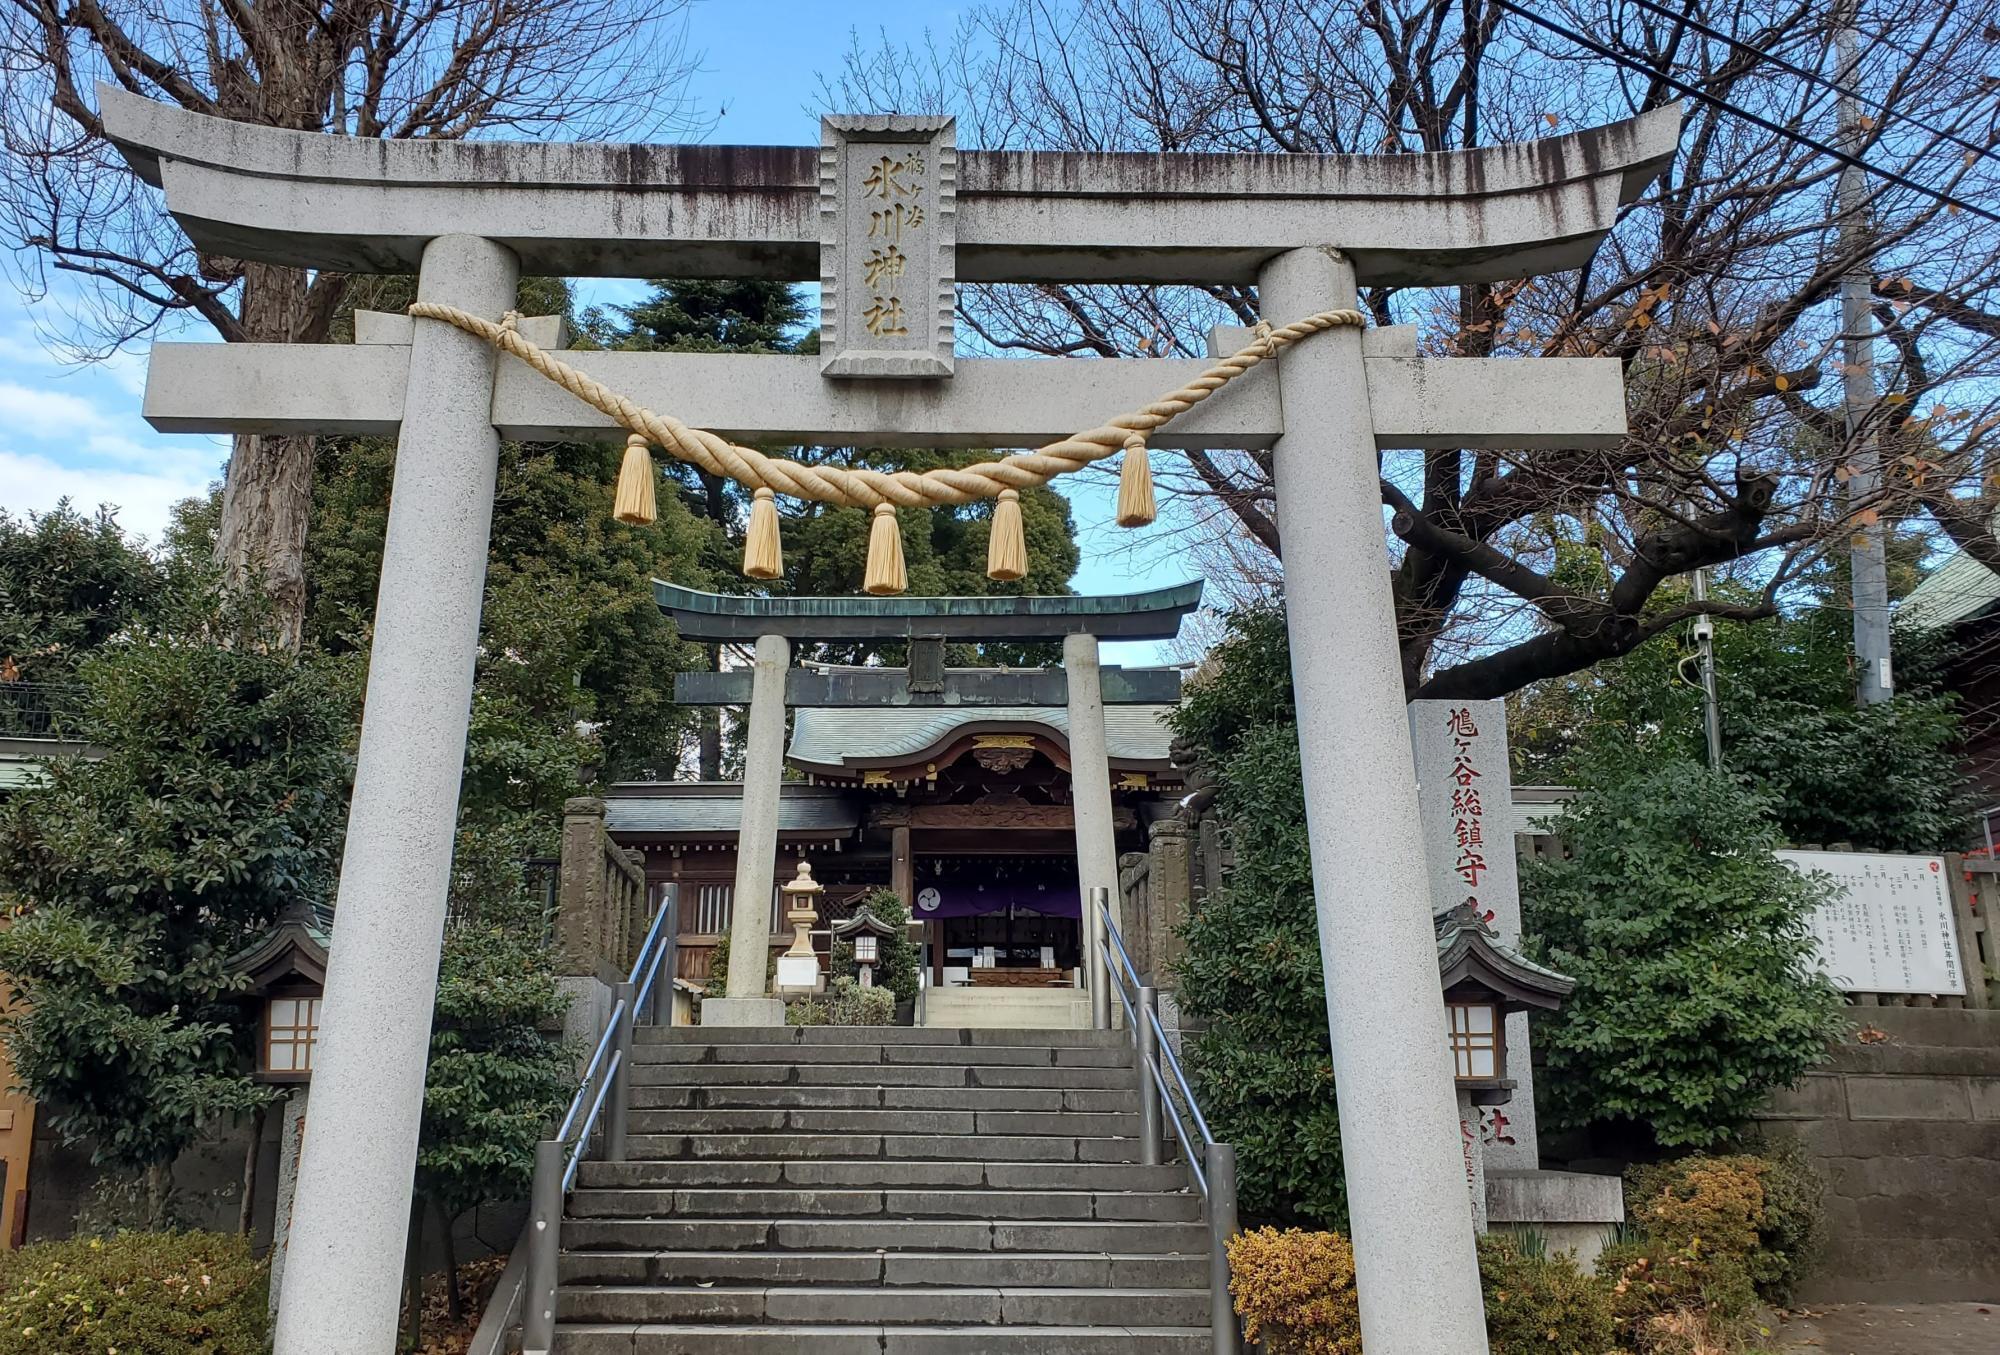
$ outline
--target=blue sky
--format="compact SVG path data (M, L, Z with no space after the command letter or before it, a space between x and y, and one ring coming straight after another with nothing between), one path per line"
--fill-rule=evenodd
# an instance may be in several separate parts
M64 331L63 296L28 305L17 295L0 310L0 505L15 513L46 510L66 496L85 508L112 503L128 530L156 540L175 501L203 491L221 472L227 442L221 438L155 434L140 417L144 352L123 353L97 363L74 363L51 351L50 336ZM944 39L958 22L959 9L899 0L879 0L866 7L799 0L699 0L692 13L690 46L702 59L690 94L716 123L707 140L744 144L816 144L818 77L834 72L853 35L873 47L885 32L899 42L919 42L927 30ZM1086 563L1075 582L1081 591L1104 592L1172 582L1180 576L1166 548L1150 549L1109 524L1116 482L1099 475L1071 489ZM592 285L592 298L621 296L615 285ZM210 337L202 328L183 337Z

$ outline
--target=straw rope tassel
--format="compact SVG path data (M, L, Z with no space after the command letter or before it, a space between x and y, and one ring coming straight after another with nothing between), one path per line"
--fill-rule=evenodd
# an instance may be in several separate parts
M1125 440L1116 508L1116 521L1119 526L1129 528L1147 525L1155 521L1157 514L1156 501L1149 463L1149 454L1144 438L1135 433Z
M782 577L783 567L779 518L776 510L774 493L769 487L759 487L754 492L749 524L745 542L742 571L748 578L767 581Z
M900 529L893 504L881 503L875 506L867 556L864 591L877 596L902 594L908 585Z
M647 438L634 432L629 436L617 483L614 507L614 519L632 525L650 525L656 521L655 472Z
M1010 582L1023 578L1027 571L1025 532L1018 490L1007 489L998 494L991 521L987 571L988 577L997 581Z

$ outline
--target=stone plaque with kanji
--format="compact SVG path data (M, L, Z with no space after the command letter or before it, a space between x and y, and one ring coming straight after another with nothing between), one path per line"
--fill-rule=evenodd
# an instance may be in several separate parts
M822 119L821 192L822 373L834 377L910 378L951 376L953 366L956 154L953 119L896 115L829 116Z

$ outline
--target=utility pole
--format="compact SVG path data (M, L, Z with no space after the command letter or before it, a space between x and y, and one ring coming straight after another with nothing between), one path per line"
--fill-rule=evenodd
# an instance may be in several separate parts
M1695 617L1694 628L1704 712L1704 726L1708 761L1711 771L1722 771L1722 741L1719 699L1715 667L1713 621L1705 612ZM1694 600L1704 603L1708 598L1706 569L1695 569L1692 578Z
M1865 426L1876 399L1872 305L1873 272L1865 174L1851 164L1839 176L1840 248L1854 260L1842 281L1843 379L1844 415L1850 474L1846 482L1850 508L1870 518L1856 521L1850 541L1851 604L1859 699L1863 705L1887 701L1893 693L1884 526L1878 502L1883 480L1879 445L1875 431ZM1860 157L1867 137L1856 93L1859 79L1858 0L1838 0L1836 42L1839 90L1837 112L1840 147L1851 156Z

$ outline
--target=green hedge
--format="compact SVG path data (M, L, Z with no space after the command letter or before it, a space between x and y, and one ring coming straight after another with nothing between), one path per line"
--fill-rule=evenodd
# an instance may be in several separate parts
M202 1233L128 1233L115 1236L38 1244L6 1255L0 1262L0 1355L264 1355L270 1342L266 1269L251 1256L246 1238Z

